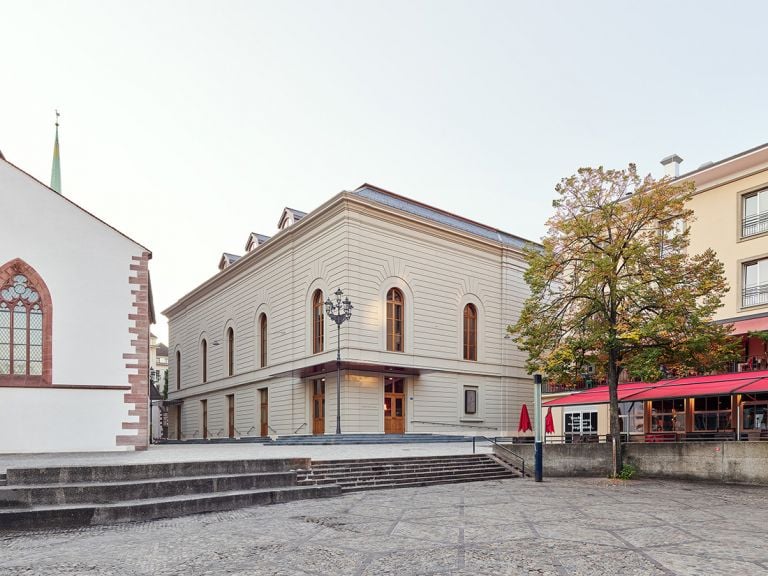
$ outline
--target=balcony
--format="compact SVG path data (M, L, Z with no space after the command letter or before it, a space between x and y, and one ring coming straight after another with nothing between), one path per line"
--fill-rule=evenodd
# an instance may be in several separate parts
M747 237L759 234L768 231L768 211L744 217L742 221L742 237Z
M584 378L568 384L560 384L548 382L544 382L542 385L542 394L548 394L556 393L575 392L580 391L596 387L604 384L604 383L591 378Z
M758 284L744 288L742 294L742 307L749 307L768 303L768 283L761 284Z

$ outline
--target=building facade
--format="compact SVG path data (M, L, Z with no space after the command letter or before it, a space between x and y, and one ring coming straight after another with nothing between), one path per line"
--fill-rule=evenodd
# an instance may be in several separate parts
M148 339L152 315L148 265L151 252L0 157L0 213L6 216L0 229L0 425L0 453L142 449L148 445Z
M744 377L723 375L721 387L716 382L708 389L673 386L652 386L656 392L629 393L621 406L624 429L633 439L653 438L660 434L694 437L704 434L743 434L768 436L768 381L760 377L768 365L768 145L762 145L716 162L710 162L681 175L680 170L681 158L675 154L662 160L667 175L681 182L692 181L695 185L695 193L688 205L693 212L693 220L690 224L688 252L698 255L710 247L724 265L726 279L730 288L714 321L733 326L732 335L741 342L742 358L726 371L735 374L746 373ZM567 399L573 391L552 389L546 397L552 411L557 437L607 434L609 426L607 395L590 396L574 395L571 402ZM731 382L749 382L749 387L731 386Z
M341 427L343 433L395 433L430 432L506 434L516 429L521 404L532 400L531 380L524 368L524 356L506 336L506 326L515 322L528 292L523 276L523 251L528 241L366 184L353 191L340 193L309 214L286 208L272 237L250 233L244 256L228 258L217 274L164 311L169 321L169 437L178 439L334 433L336 428L336 347L341 347ZM339 287L353 304L352 317L338 329L325 312L325 303Z

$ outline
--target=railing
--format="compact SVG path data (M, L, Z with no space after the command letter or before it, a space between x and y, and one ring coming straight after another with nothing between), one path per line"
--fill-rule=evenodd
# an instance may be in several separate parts
M593 379L586 379L567 384L560 384L545 382L542 387L542 393L546 394L549 393L572 392L589 389L601 385L602 383Z
M307 424L306 422L302 424L295 430L294 430L293 434L297 434L299 430L300 430L304 427L308 425Z
M746 237L758 234L763 232L768 231L768 212L763 212L761 213L744 217L742 221L742 237Z
M423 424L443 426L451 427L464 428L471 428L493 430L497 430L498 427L478 425L468 424L460 424L440 422L427 421L411 420L411 423Z
M268 424L268 429L272 431L275 435L278 435L278 432L273 428L269 425Z
M744 288L742 294L742 306L745 307L768 303L768 283L764 283Z
M496 438L491 438L484 436L473 436L472 443L473 441L473 454L476 453L476 446L477 438L488 442L513 458L513 460L520 463L519 468L523 476L525 476L525 461L523 457L504 446L498 443Z

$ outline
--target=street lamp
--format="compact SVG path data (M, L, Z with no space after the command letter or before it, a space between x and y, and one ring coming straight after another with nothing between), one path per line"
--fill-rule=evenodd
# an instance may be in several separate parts
M345 297L342 302L343 291L339 288L334 294L336 297L335 302L328 298L325 302L326 313L330 319L334 321L337 325L337 358L336 362L337 368L337 377L336 396L337 402L336 425L336 434L341 435L340 406L340 369L341 365L340 348L340 330L341 324L350 319L353 307L348 297Z

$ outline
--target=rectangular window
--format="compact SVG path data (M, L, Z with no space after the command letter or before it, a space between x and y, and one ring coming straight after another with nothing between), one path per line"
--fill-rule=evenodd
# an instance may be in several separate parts
M742 237L748 237L768 231L768 189L745 194L742 198Z
M684 231L685 224L683 218L674 218L660 223L661 229L661 240L660 253L662 257L672 254L678 251L678 247L676 245L676 240Z
M694 398L694 430L699 431L718 431L731 430L734 428L732 424L731 396L716 396L716 397Z
M644 402L640 401L634 402L619 402L620 424L622 433L636 434L640 434L644 433Z
M464 410L465 414L471 415L475 415L477 412L477 388L464 388Z
M685 400L681 398L673 399L656 400L651 403L651 432L657 432L673 431L680 432L685 432Z
M742 264L742 279L743 284L742 295L742 307L748 307L762 305L768 303L768 258Z
M564 416L564 432L566 442L573 442L575 437L597 435L598 428L597 411L578 411L576 412L567 412Z

